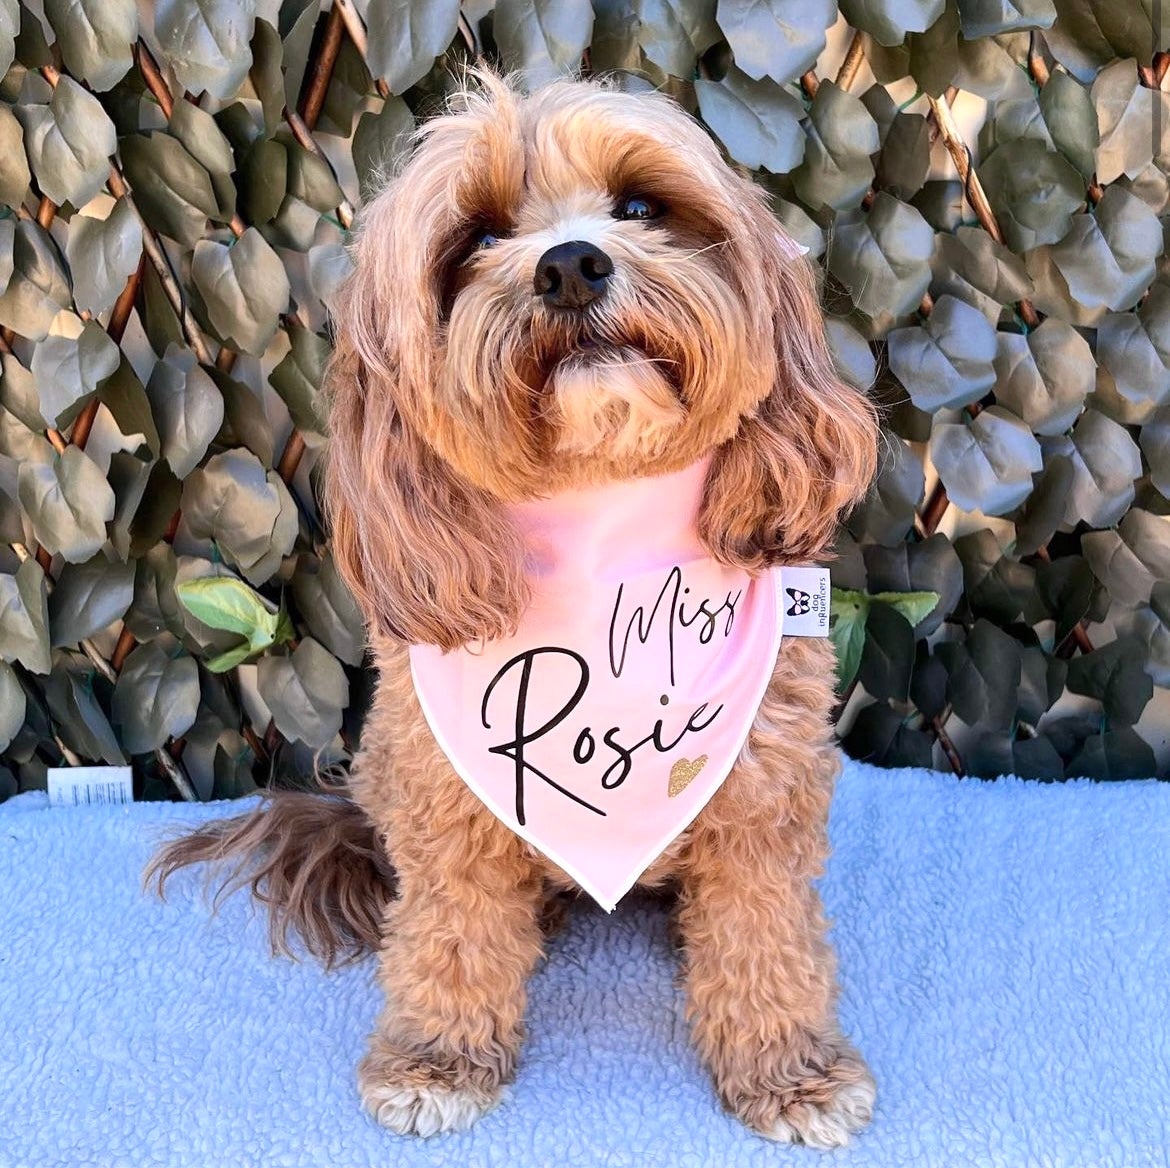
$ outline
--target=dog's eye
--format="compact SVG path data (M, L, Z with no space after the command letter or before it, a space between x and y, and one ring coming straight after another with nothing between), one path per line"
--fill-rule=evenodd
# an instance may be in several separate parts
M617 203L614 213L616 218L624 220L649 220L659 217L662 212L662 206L658 201L648 197L634 195L623 198Z
M484 229L476 238L475 245L476 249L487 249L497 244L501 237L494 231L490 229Z

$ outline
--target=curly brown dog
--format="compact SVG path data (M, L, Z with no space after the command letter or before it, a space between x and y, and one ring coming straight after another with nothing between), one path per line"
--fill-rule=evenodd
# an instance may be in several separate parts
M412 680L410 645L453 651L513 636L533 597L528 548L509 508L565 492L677 473L708 459L694 523L707 557L754 580L771 568L826 557L841 510L859 499L873 474L877 429L871 404L837 377L825 343L813 267L770 212L762 189L731 169L701 128L665 97L566 81L524 96L495 76L477 75L449 113L428 122L406 167L367 207L354 246L355 270L336 306L327 500L336 560L367 620L380 682L345 795L275 794L259 810L167 846L153 866L161 879L183 864L229 859L237 865L231 887L247 883L271 908L274 940L282 946L291 925L328 961L347 950L376 949L386 1001L358 1074L364 1105L391 1130L424 1135L467 1125L496 1103L515 1070L524 1030L526 981L542 952L542 913L550 898L575 882L483 805L437 743ZM837 762L827 718L833 699L833 653L828 641L785 637L749 732L722 786L638 879L640 887L676 889L688 1008L695 1042L727 1107L764 1136L826 1147L841 1144L871 1117L875 1085L836 1022L834 961L814 880L827 853L826 819Z

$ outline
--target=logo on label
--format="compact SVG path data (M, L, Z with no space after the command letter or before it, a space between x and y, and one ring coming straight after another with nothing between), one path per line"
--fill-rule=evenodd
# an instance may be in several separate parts
M803 615L810 611L811 599L810 594L802 590L793 588L786 588L786 592L793 602L786 610L786 615L792 616Z

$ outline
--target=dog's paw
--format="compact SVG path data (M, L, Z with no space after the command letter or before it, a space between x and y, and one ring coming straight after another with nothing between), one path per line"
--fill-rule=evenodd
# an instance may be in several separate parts
M811 1072L782 1085L769 1082L767 1090L734 1101L733 1108L746 1123L761 1134L778 1142L797 1143L820 1149L830 1149L846 1145L852 1135L870 1123L876 1097L876 1084L860 1056L849 1047L836 1054L824 1069Z
M375 1039L371 1050L358 1067L358 1086L364 1106L379 1124L400 1135L429 1136L448 1131L465 1130L500 1100L503 1084L483 1068L456 1057L441 1066L386 1048Z

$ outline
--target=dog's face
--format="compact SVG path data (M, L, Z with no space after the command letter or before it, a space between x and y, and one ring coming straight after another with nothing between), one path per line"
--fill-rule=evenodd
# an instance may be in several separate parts
M461 473L505 498L524 497L567 482L650 473L685 465L731 436L741 418L767 394L775 375L775 264L806 263L763 206L760 192L729 169L704 131L668 99L563 82L523 98L491 80L485 93L468 98L465 110L431 122L411 162L368 214L369 259L379 266L380 325L392 330L401 408Z
M714 556L750 568L818 556L833 533L839 509L862 493L872 472L876 429L869 403L837 378L826 350L812 267L770 212L762 189L729 167L705 132L668 98L566 81L522 96L497 77L483 75L452 112L429 122L403 172L366 207L354 250L355 272L336 306L337 352L332 368L333 434L328 490L338 562L372 623L411 639L451 645L507 631L527 593L519 578L522 556L499 505L585 484L674 471L714 453L699 529Z

